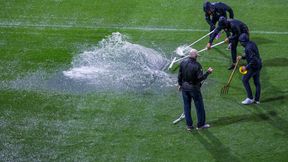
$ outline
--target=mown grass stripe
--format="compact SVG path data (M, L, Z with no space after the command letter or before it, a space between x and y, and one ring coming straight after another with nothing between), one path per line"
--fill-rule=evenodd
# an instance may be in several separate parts
M0 28L5 28L9 27L18 28L26 28L30 27L43 28L78 28L97 29L115 29L130 30L134 30L153 31L162 31L181 32L207 32L207 30L203 29L183 29L159 27L136 27L118 26L114 25L110 26L90 26L84 25L86 26L80 25L74 25L54 24L25 24L27 23L24 24L20 22L16 22L12 23L0 23ZM257 34L276 35L288 35L288 32L284 31L262 31L254 30L256 31L251 31L251 33Z

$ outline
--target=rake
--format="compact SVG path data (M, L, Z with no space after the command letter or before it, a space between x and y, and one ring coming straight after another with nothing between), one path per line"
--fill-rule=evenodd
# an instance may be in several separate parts
M229 77L227 84L225 85L224 86L221 90L221 91L220 95L224 94L228 94L229 88L233 78L235 72L237 68L237 66L240 60L237 60L236 64L232 72Z

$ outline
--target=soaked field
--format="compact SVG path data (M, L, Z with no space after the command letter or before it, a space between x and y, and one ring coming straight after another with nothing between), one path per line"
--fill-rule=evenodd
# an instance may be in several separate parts
M286 53L288 49L285 44L288 40L287 0L261 1L244 0L240 2L223 1L232 6L236 17L246 23L251 31L251 39L258 44L263 62L263 68L261 73L262 93L260 105L243 106L239 103L246 97L241 81L242 74L237 72L227 95L220 97L220 91L227 81L230 72L226 70L230 63L230 52L226 50L227 45L222 45L208 52L204 52L198 59L206 70L210 66L214 68L214 72L205 82L202 88L208 124L212 126L209 130L189 133L185 131L185 122L182 121L176 125L171 124L182 112L182 102L180 93L176 90L178 64L170 70L166 69L172 58L176 56L175 49L188 45L208 32L202 9L202 1L183 1L179 2L159 0L153 1L98 1L85 0L13 1L2 1L0 3L0 154L0 161L218 161L287 161L288 130L287 65L288 58ZM199 50L204 48L208 40L205 39L192 47ZM193 120L196 121L195 109L192 107ZM243 53L243 48L238 46L238 54ZM218 41L225 39L223 35Z

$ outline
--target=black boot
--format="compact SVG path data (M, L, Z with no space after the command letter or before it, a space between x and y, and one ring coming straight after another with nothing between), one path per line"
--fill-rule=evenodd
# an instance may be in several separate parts
M235 64L231 64L231 66L227 69L229 70L233 70L235 68Z

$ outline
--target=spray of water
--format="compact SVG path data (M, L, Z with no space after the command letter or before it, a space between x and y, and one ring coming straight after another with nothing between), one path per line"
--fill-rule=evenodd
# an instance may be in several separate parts
M36 90L60 91L78 93L95 91L118 90L116 91L129 90L158 89L160 88L173 86L175 82L175 78L166 73L163 69L169 64L169 60L165 58L163 54L155 50L141 46L141 45L129 43L127 37L117 32L107 37L98 43L95 48L92 49L79 54L74 57L70 69L54 73L55 74L47 73L44 69L40 69L36 72L30 73L23 77L23 76L11 81L2 81L0 85L0 89L5 89L10 88L15 89Z
M176 54L182 57L183 56L187 55L189 52L190 51L193 49L189 46L187 45L181 45L183 46L179 46L175 51Z
M171 86L173 83L172 78L166 73L163 70L169 61L159 52L150 48L147 48L137 44L133 44L127 41L127 37L118 32L116 32L99 42L97 46L92 50L86 51L75 57L72 63L72 68L66 71L63 71L64 76L77 81L84 82L100 89L137 89L151 87L156 87Z

